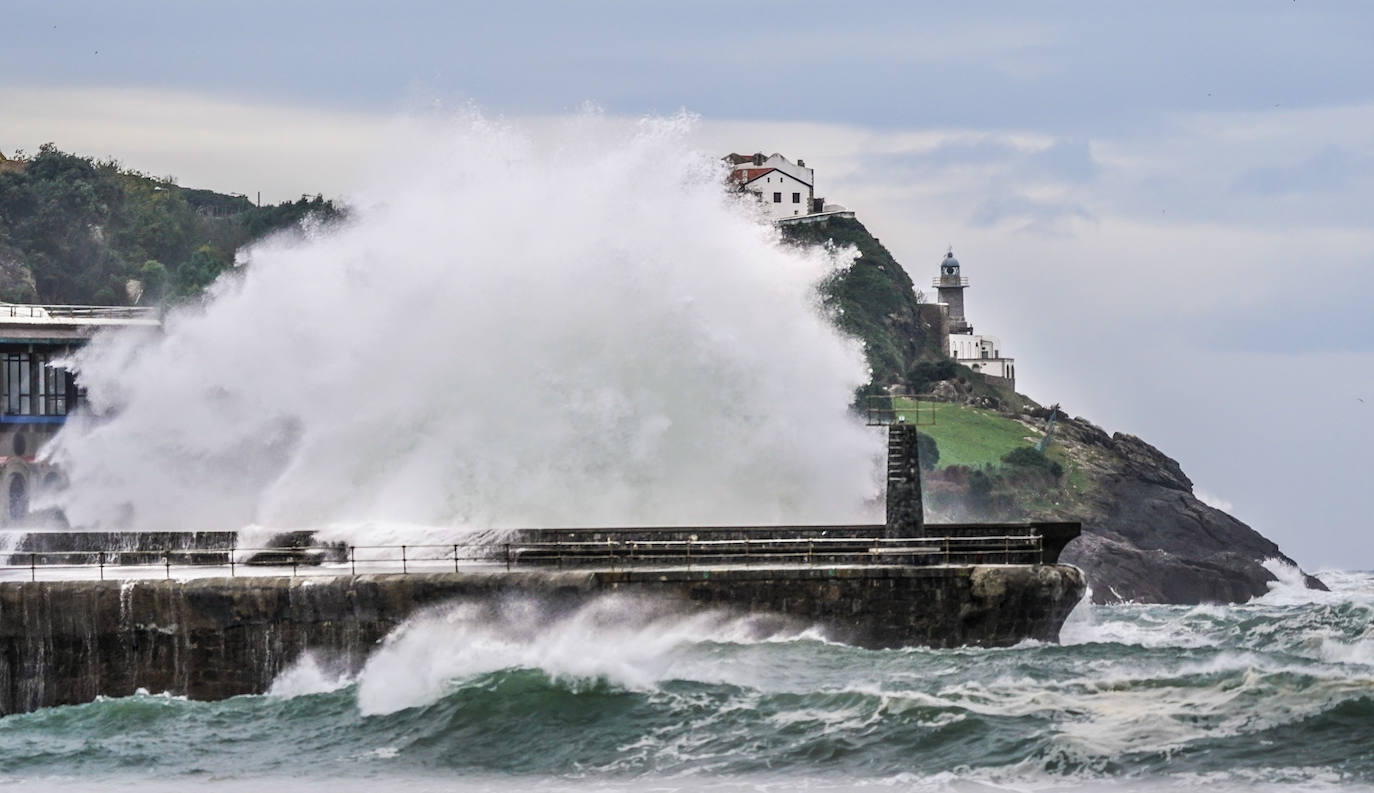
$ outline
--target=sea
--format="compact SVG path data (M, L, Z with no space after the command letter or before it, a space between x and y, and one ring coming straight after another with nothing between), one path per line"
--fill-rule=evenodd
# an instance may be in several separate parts
M1374 790L1374 572L1323 571L1330 593L1305 590L1294 572L1275 567L1282 577L1268 594L1244 605L1079 605L1065 626L1060 644L1027 643L1007 649L867 650L832 642L813 628L762 629L756 621L723 614L628 613L640 605L609 599L553 620L533 618L530 604L514 603L498 617L457 603L418 617L380 645L361 672L338 674L327 657L307 655L280 676L268 694L203 703L152 691L0 719L0 790L47 791L473 791L751 791Z

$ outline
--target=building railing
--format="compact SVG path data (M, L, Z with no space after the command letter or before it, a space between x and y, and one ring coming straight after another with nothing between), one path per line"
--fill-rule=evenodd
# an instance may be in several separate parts
M158 319L159 309L155 307L125 306L51 305L23 304L0 304L0 317L42 319L46 318L59 319L67 318L110 319Z
M970 284L968 277L963 277L946 276L942 277L936 277L932 279L932 287L968 287Z
M866 398L864 411L866 424L870 426L884 426L894 424L907 424L919 426L935 425L934 403L922 402L908 396L870 396Z
M115 570L114 578L147 577L204 577L219 572L230 576L265 575L254 568L278 568L282 575L335 575L369 573L497 572L518 569L597 568L615 570L712 567L717 568L876 566L918 567L981 564L1039 564L1045 547L1039 534L888 539L879 537L773 539L759 538L713 540L626 540L498 543L494 544L328 545L219 549L197 548L121 551L10 552L0 566L0 580L12 579L14 572L35 582L50 571L85 571L102 581Z

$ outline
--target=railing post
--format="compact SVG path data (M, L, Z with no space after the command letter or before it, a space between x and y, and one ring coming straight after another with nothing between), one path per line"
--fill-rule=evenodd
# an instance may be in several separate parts
M165 577L168 581L170 578L170 551L164 550L164 555Z
M407 564L406 545L401 545L401 552L402 570L403 574L408 574Z
M291 558L292 566L292 578L296 577L297 573L297 566L299 558L299 548L294 546L293 545Z
M103 581L104 579L103 571L104 565L104 554L103 550L98 552L99 576L100 580Z
M807 559L809 567L814 567L814 538L808 538L808 544Z
M356 567L355 546L349 545L348 547L351 575L356 575Z
M453 546L453 551L454 571L455 573L459 572L459 562L458 558L459 552L459 547L456 543Z
M31 577L31 581L36 581L36 556L34 552L30 552L30 561Z
M510 543L505 543L504 546L505 567L508 572L510 571L512 562L510 548Z
M1004 535L1004 564L1010 564L1010 537Z
M228 554L228 558L231 574L231 578L235 577L236 573L236 549L232 544Z

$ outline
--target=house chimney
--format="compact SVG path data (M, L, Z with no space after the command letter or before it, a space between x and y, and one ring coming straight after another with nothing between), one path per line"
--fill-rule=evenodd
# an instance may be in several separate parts
M762 153L756 153L753 157L753 162L755 166L761 166L765 159Z
M803 159L798 159L797 164L800 167L805 167L805 163Z

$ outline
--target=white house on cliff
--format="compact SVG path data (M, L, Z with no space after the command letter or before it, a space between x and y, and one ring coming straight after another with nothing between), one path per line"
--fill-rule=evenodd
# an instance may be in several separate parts
M814 187L814 170L805 166L804 159L792 162L778 152L766 157L761 153L745 155L731 153L722 159L731 167L730 180L741 189L756 193L771 217L776 220L809 215L822 211L823 199L816 199Z

